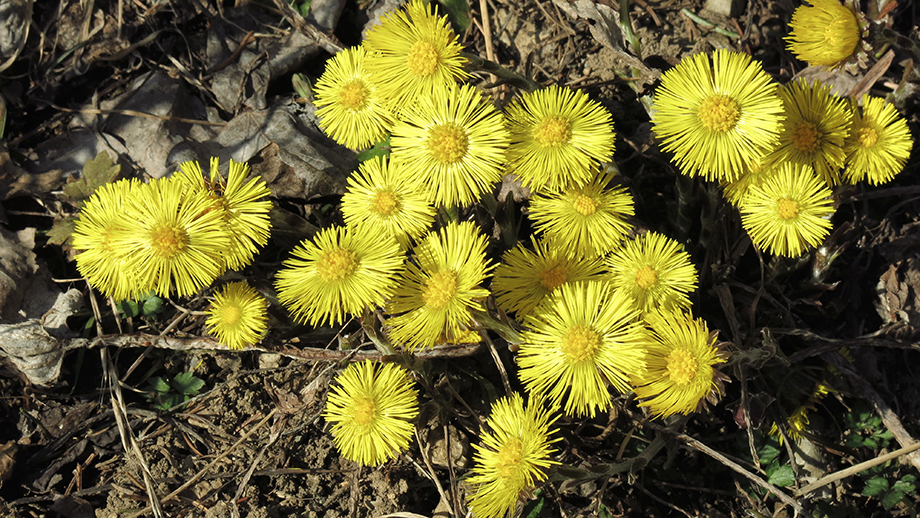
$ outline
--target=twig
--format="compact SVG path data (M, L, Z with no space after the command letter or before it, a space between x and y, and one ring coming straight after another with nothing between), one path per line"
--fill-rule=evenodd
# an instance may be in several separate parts
M740 35L736 33L720 27L702 18L683 7L680 12L699 25L710 29L714 32L731 38L740 39Z
M877 465L883 464L896 458L920 450L920 441L886 454L860 463L840 471L831 474L824 477L801 488L796 492L796 496L802 496L819 488L834 482L853 475Z
M417 426L414 430L416 440L418 444L422 458L429 472L429 476L434 483L439 494L445 505L451 506L452 501L446 494L439 480L430 460L428 451L422 443ZM447 457L449 463L450 461L450 452L448 450Z
M482 338L486 343L493 359L501 376L506 392L506 396L511 396L513 393L507 372L503 363L493 342L486 332L481 333Z
M484 38L486 50L486 58L490 61L495 61L493 44L492 40L490 18L488 12L488 7L487 0L479 0L480 15L482 23L482 33ZM497 78L494 74L490 74L490 81L494 83Z

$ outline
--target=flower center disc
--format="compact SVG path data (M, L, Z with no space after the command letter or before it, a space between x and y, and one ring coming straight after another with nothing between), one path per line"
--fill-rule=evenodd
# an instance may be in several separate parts
M457 293L457 288L458 280L456 274L450 270L443 270L431 276L422 288L422 297L428 307L439 310L445 308Z
M594 214L597 209L597 204L594 199L584 194L578 194L575 198L573 204L574 209L583 216L588 216Z
M360 110L366 104L368 97L368 93L363 83L359 80L355 80L341 87L339 94L339 102L348 109L355 110Z
M390 216L397 212L399 208L399 203L395 196L390 192L386 191L382 191L377 194L373 202L373 211L382 216Z
M878 134L874 128L868 127L860 128L858 135L858 140L860 145L865 148L869 148L873 147L877 144L878 140Z
M221 310L220 319L224 326L231 327L236 325L240 320L242 316L242 309L236 304L227 304Z
M551 268L543 271L539 274L541 285L548 290L553 291L567 281L566 269L563 265L559 264Z
M574 362L579 362L593 359L596 349L600 346L601 340L597 332L585 326L578 325L567 329L562 338L561 351L566 358Z
M437 50L434 45L424 40L420 40L413 44L408 53L407 61L407 65L410 72L417 76L423 77L427 77L433 74L437 68L439 63L439 58Z
M372 397L362 397L356 399L354 406L354 423L362 427L369 425L374 420L375 414L376 406Z
M819 137L818 131L813 123L806 121L802 121L795 126L792 135L792 142L796 149L805 152L812 152L817 148Z
M737 102L730 97L722 94L714 94L703 100L698 109L698 116L700 121L707 129L717 132L724 132L730 130L734 127L741 115Z
M154 228L151 234L151 246L159 255L167 259L172 258L184 251L188 243L188 238L187 233L183 229L167 225L161 225Z
M572 136L571 124L565 118L549 116L543 119L535 128L533 132L534 139L543 147L555 147L569 142Z
M465 131L453 124L449 123L433 127L429 132L428 147L434 159L443 164L452 164L462 159L467 153L469 141Z
M785 220L793 219L798 215L798 203L789 198L783 198L777 201L777 210L780 217Z
M357 258L354 251L339 248L325 252L317 263L317 271L321 279L326 282L339 281L353 274L357 268L358 264Z
M519 467L523 459L523 446L521 440L516 438L510 438L497 450L497 457L496 470L500 479L511 479L519 471Z
M646 265L636 271L635 278L637 285L643 289L647 289L658 281L658 275L656 270L650 266Z
M671 352L667 358L667 368L670 380L679 385L685 385L692 381L696 375L698 370L698 363L694 356L689 351L682 349L678 349Z

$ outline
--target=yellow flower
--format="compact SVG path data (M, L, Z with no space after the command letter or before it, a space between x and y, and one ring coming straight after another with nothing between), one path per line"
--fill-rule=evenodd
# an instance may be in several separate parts
M383 305L393 292L398 274L402 270L403 256L395 240L341 227L330 227L319 232L312 240L304 240L292 251L292 257L285 261L275 280L278 300L291 311L297 322L306 322L313 326L325 324L338 325L346 320L346 315L360 313L365 307Z
M265 333L267 326L267 313L268 301L244 281L229 283L220 291L215 294L213 303L208 311L209 315L205 323L210 333L216 336L218 341L231 349L242 349L259 341Z
M267 245L271 226L269 215L273 202L266 200L258 201L271 194L265 182L259 177L245 181L250 171L248 163L230 160L227 180L223 178L218 171L219 158L213 156L210 161L210 176L206 182L197 161L189 161L180 165L179 182L190 188L206 192L215 202L215 207L222 212L222 216L229 232L230 245L223 255L224 263L223 269L239 270L251 264L259 247Z
M530 201L529 217L533 222L536 229L544 234L549 246L567 251L567 253L589 257L602 255L619 247L621 240L632 226L625 219L635 214L632 196L623 188L605 189L613 175L602 173L596 175L592 181L581 187L571 187L560 193L533 196Z
M807 400L802 404L796 407L786 420L786 434L792 441L797 441L803 437L803 432L807 431L810 423L809 412L816 410L817 403L834 390L824 383L818 383ZM768 434L777 438L780 445L784 444L784 436L780 431L780 426L775 420L771 425Z
M648 232L627 242L607 259L608 281L615 291L623 291L636 301L636 307L645 313L659 309L665 310L690 309L691 303L687 295L697 288L698 275L689 255L681 244L661 234L654 232Z
M147 288L141 286L133 271L124 266L124 251L113 246L113 237L117 232L127 230L133 223L124 216L124 203L133 197L134 190L141 184L136 180L122 180L106 184L98 188L82 207L73 231L73 248L82 251L76 257L78 271L90 284L106 296L110 296L119 301L132 297Z
M857 65L864 68L867 57L866 51L871 47L862 39L868 35L868 22L851 1L848 6L843 5L837 0L808 0L811 6L801 5L794 13L790 24L791 34L785 38L788 43L787 49L811 66L823 66L832 68L845 67L851 72L855 72Z
M363 43L364 48L368 51L365 67L372 74L380 89L380 95L387 99L390 106L398 111L430 95L436 90L469 76L463 69L468 60L460 55L462 48L455 33L450 28L447 18L438 16L437 7L420 0L412 0L404 9L384 16L381 23L369 30Z
M429 199L437 206L465 206L474 202L502 177L509 134L503 123L503 115L473 87L468 85L437 88L431 95L423 96L405 110L392 131L391 144L391 157L393 164L398 165L406 177L421 178L425 183Z
M694 319L688 314L681 312L653 312L645 318L651 330L646 359L647 371L633 378L635 395L644 400L639 405L648 407L655 417L665 417L678 413L686 415L700 408L706 398L712 399L721 394L721 380L712 365L725 362L715 345L717 333L710 333L707 324L701 319Z
M378 234L392 237L398 241L403 248L407 248L410 241L416 240L428 230L434 220L435 211L419 188L418 182L406 177L385 155L379 159L371 159L361 163L358 172L349 177L347 190L342 198L342 211L346 223L349 227L362 228L365 233Z
M316 115L319 120L319 127L338 143L355 150L369 147L384 138L394 122L393 114L386 106L386 99L382 98L380 88L372 76L366 69L367 51L361 46L345 49L326 62L326 69L314 86Z
M440 338L451 343L464 336L473 323L472 309L480 304L479 300L488 296L488 290L479 287L493 266L488 264L485 255L486 239L472 222L450 223L437 232L429 234L414 250L415 261L409 262L392 298L386 307L388 314L396 315L387 321L390 337L395 343L402 344L409 350L434 346Z
M854 104L852 108L854 115L853 125L845 145L847 155L846 160L845 179L852 184L866 179L872 186L890 181L901 171L910 155L913 145L912 137L905 120L898 114L893 105L886 103L884 99L864 95L862 99L862 111Z
M475 518L499 518L514 510L516 504L521 497L534 489L537 483L547 479L546 469L559 463L548 458L555 452L550 446L554 441L548 437L556 431L549 428L554 421L541 403L531 400L526 407L520 394L514 393L495 402L486 423L491 432L482 433L482 445L475 445L474 464L467 482L475 488L468 498L469 506Z
M125 268L135 273L143 290L152 288L158 296L167 297L174 291L180 296L191 295L212 283L223 270L223 255L232 246L222 212L213 210L213 201L206 192L194 190L188 192L182 183L171 179L154 180L147 184L139 184L132 192L132 196L124 202L124 219L133 223L129 227L115 231L111 237L113 249L121 250Z
M511 170L521 179L523 185L537 192L545 188L555 191L562 189L569 185L582 185L591 179L596 161L609 161L612 156L615 138L610 114L598 103L590 99L584 92L553 85L547 88L524 94L507 108L506 113L511 134L511 143L508 153Z
M538 240L532 238L533 250L527 248L521 243L503 255L501 264L497 267L492 284L492 289L498 306L508 312L515 312L521 317L531 312L564 284L581 281L598 280L603 268L598 258L584 258L573 254L567 249L549 246L544 240Z
M745 193L753 186L760 185L773 174L775 168L775 164L763 165L762 161L759 160L745 166L743 171L739 178L731 182L723 183L723 197L737 208Z
M562 286L547 302L525 317L525 324L531 330L524 332L524 343L520 345L517 361L519 368L519 377L531 395L546 396L556 406L567 393L564 410L569 415L593 417L598 410L605 411L612 405L608 384L624 393L630 390L628 379L641 375L645 367L645 343L648 339L633 300L623 292L611 290L608 284L601 282L580 282Z
M777 255L795 257L803 253L807 247L818 245L827 236L832 225L829 219L835 211L830 198L832 192L814 173L810 167L785 162L760 186L751 187L741 200L740 207L743 226L757 247Z
M745 54L719 49L714 52L711 63L708 55L701 53L685 59L664 74L654 102L653 131L662 144L662 149L674 153L674 160L682 173L689 176L702 176L709 180L733 181L739 177L745 165L760 159L772 149L777 140L783 109L782 102L777 95L776 86L757 61Z
M843 146L848 134L852 116L844 101L831 93L830 87L817 80L811 87L802 79L780 87L779 94L784 104L786 118L782 126L778 147L765 159L769 163L782 163L787 161L806 166L811 166L819 177L831 187L840 183L839 171L843 165L846 155Z
M412 421L418 414L417 392L412 386L411 379L405 369L393 363L379 364L367 360L350 365L336 377L335 383L329 392L323 417L331 424L334 442L343 457L363 465L377 466L396 456L407 449L414 429Z

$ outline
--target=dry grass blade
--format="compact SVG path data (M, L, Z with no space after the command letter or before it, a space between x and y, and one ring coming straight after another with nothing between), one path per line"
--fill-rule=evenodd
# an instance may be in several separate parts
M911 445L863 462L826 476L801 488L795 492L796 496L803 496L817 489L834 482L848 477L878 465L883 464L904 455L920 450L920 441Z

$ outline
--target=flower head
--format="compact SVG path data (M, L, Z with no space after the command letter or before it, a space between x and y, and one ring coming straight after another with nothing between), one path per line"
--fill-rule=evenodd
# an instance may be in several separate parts
M811 87L803 80L798 80L780 87L779 94L784 103L786 119L783 123L777 148L765 160L769 163L791 162L812 167L819 177L831 187L839 183L839 171L843 165L846 154L843 147L853 118L844 101L831 93L830 87L816 80Z
M331 227L320 231L312 240L304 240L293 250L292 257L286 260L276 277L275 284L279 301L292 312L298 322L308 322L312 327L327 322L334 325L344 322L346 315L360 313L366 306L381 306L394 291L397 277L402 268L403 256L396 241L365 232L339 227Z
M471 311L489 292L480 286L493 266L488 263L485 255L486 239L471 221L458 224L452 223L438 231L430 234L414 249L415 261L408 264L387 307L388 314L397 315L387 320L390 338L410 350L434 346L441 339L452 342L465 335L474 320Z
M213 201L207 193L196 190L188 191L181 182L169 178L151 181L132 190L132 196L123 203L124 219L132 222L132 226L113 232L112 248L123 252L124 268L135 273L142 289L153 289L158 296L167 297L174 292L180 296L190 295L214 281L224 270L224 255L231 245L223 213L214 209Z
M125 267L124 260L125 251L114 247L113 236L117 233L128 229L131 222L124 217L124 203L133 197L133 191L141 184L136 180L123 180L102 185L96 190L83 206L75 223L73 234L73 245L75 249L83 251L76 256L77 267L80 273L91 285L106 295L118 300L126 299L135 295L144 289L132 271Z
M217 337L218 341L231 349L243 349L248 345L258 342L264 334L267 326L267 320L266 311L269 303L254 289L246 281L240 281L227 284L222 290L216 293L205 324L209 332Z
M531 329L525 332L517 359L520 379L531 394L548 397L553 404L559 404L564 395L568 393L564 408L566 414L593 417L596 411L609 409L612 403L608 383L621 392L629 391L628 379L640 375L645 367L645 350L646 334L633 300L623 292L611 290L604 282L580 282L562 286L547 302L525 317L525 325Z
M554 452L550 445L555 441L548 438L556 431L549 428L554 420L540 402L530 401L527 406L519 393L495 401L486 423L491 432L482 433L482 445L472 445L475 449L473 473L467 480L474 488L473 492L468 498L473 515L478 518L498 518L504 516L515 507L522 494L534 489L537 483L547 479L546 470L552 465L557 463L549 458Z
M605 172L595 176L592 181L583 186L569 188L560 193L533 196L530 201L529 217L538 231L542 232L551 247L566 250L573 254L587 256L600 256L617 248L622 238L631 227L625 218L634 215L634 206L632 197L625 188L605 188L613 177Z
M230 245L223 255L224 269L239 270L249 265L252 261L259 247L265 245L268 241L271 225L269 215L272 205L271 201L259 199L269 196L270 192L264 180L258 177L245 181L250 171L248 163L230 160L227 180L223 178L218 171L219 158L212 157L210 163L210 178L205 181L197 161L189 161L181 164L178 181L190 188L206 192L214 202L215 209L220 211L229 233Z
M823 66L831 68L845 67L849 72L855 72L857 67L865 67L868 51L872 47L864 40L868 35L868 22L851 0L844 6L837 0L808 0L809 6L803 5L797 8L790 23L791 34L785 38L788 43L787 49L811 66Z
M903 168L911 152L913 141L906 122L891 104L887 104L884 99L864 95L862 99L863 106L861 110L854 104L852 108L854 115L853 125L845 145L847 155L846 162L845 177L848 182L855 183L864 179L873 185L884 183L893 179Z
M466 206L475 201L502 177L509 134L504 125L502 114L473 87L468 85L437 88L431 95L423 96L405 110L391 133L392 162L402 168L406 177L416 177L424 180L429 200L438 206Z
M644 400L639 406L648 406L654 416L663 417L679 413L686 415L698 409L703 403L705 398L713 398L721 394L721 381L719 373L712 368L714 364L726 362L714 344L718 333L710 333L707 324L701 319L694 319L688 314L681 312L654 312L645 317L651 329L646 358L647 370L633 379L637 396Z
M648 232L625 243L623 247L613 253L606 262L609 270L608 281L614 290L625 292L636 301L636 305L644 314L659 308L663 310L689 309L691 304L687 294L697 288L698 275L689 255L678 242L655 232Z
M401 367L393 363L380 364L368 360L351 364L337 376L328 396L323 418L332 425L332 432L335 445L345 458L364 465L377 466L392 458L407 449L414 427L411 421L418 415L417 393L407 372Z
M682 174L690 176L702 176L709 180L733 181L740 175L744 165L758 160L771 150L777 139L783 108L776 91L776 86L760 65L748 55L719 49L714 52L711 63L708 55L701 53L685 59L664 74L654 102L654 133L662 142L662 149L674 153L674 159Z
M342 199L342 211L346 224L350 227L362 227L365 232L394 237L405 249L412 240L417 239L428 230L434 220L435 211L427 201L417 182L403 174L400 167L393 165L385 156L378 159L372 159L362 162L358 172L349 176L347 189Z
M764 165L762 161L757 161L746 165L740 177L734 181L723 184L723 197L733 205L737 207L745 193L753 186L761 184L772 175L775 168L775 164L770 164Z
M451 30L446 17L438 16L437 7L421 0L412 0L404 9L384 16L381 23L369 30L363 43L364 48L368 51L365 67L372 74L380 89L380 94L389 100L389 105L398 110L412 105L415 101L431 95L435 90L469 76L463 69L468 60L460 55L462 48L455 33Z
M386 99L382 98L380 88L365 66L367 51L361 46L345 49L326 62L326 69L314 86L316 113L320 128L337 142L351 149L361 149L369 147L384 138L394 121L394 116L386 105Z
M810 167L785 162L762 185L751 187L741 200L740 207L743 226L755 244L762 250L768 250L773 254L790 257L799 256L808 246L816 246L827 236L832 225L829 220L835 211L830 198L832 192L814 173Z
M593 280L598 280L603 268L599 258L588 258L573 254L567 249L551 246L544 241L533 238L533 250L524 247L522 242L502 256L502 263L497 267L492 284L492 290L496 298L497 305L507 312L516 312L520 317L530 313L560 287L568 283Z
M570 185L582 185L591 179L596 161L608 161L612 156L615 138L610 114L598 103L592 100L583 92L553 85L531 93L526 93L507 108L506 112L512 137L508 153L511 168L524 184L537 192L545 187L555 191Z

